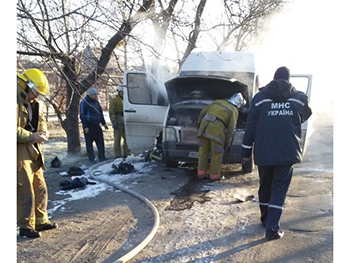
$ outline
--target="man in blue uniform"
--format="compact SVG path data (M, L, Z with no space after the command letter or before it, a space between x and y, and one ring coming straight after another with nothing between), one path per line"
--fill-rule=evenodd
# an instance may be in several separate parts
M95 163L95 158L93 148L93 142L95 142L98 150L98 157L99 161L105 161L105 150L104 139L102 129L100 125L101 123L107 130L108 127L104 118L103 114L102 109L98 100L97 101L98 92L96 88L90 87L87 92L87 96L83 99L80 105L80 118L82 123L86 145L87 154L89 159L91 163Z
M289 81L290 77L290 72L288 68L284 67L279 67L274 74L274 79L267 85L259 90L259 92L254 96L249 113L242 145L242 157L244 162L249 159L254 142L254 160L257 165L260 179L259 196L259 202L261 214L261 221L265 227L266 234L266 238L270 240L282 238L285 232L279 230L279 223L282 213L282 209L291 180L293 171L293 164L301 162L302 156L301 133L301 124L311 116L312 112L308 102L308 98L306 94L295 89Z

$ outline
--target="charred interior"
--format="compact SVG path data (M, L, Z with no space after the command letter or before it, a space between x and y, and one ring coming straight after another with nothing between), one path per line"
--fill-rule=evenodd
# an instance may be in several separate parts
M239 116L236 128L244 128L247 118L247 114L249 107L249 102L248 89L246 85L234 79L222 78L211 76L185 76L175 78L167 82L166 85L167 90L171 107L170 106L169 114L167 118L167 125L180 126L190 128L197 128L197 123L199 115L202 109L217 99L226 99L230 97L235 93L240 92L248 103L240 109Z
M190 101L178 103L174 105L170 108L169 114L167 120L167 125L179 126L184 127L193 127L197 128L198 120L199 115L202 109L211 103L213 101L203 101L193 100L195 101ZM246 123L247 117L247 109L244 108L239 111L239 117L237 123L236 128L244 128Z

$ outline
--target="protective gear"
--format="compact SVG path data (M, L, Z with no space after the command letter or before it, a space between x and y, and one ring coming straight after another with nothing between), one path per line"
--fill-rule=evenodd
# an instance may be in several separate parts
M26 93L29 88L28 84L30 82L35 86L32 91L45 94L48 85L46 78L40 70L28 70L24 73L17 76L21 81L17 83L17 224L20 229L20 235L35 238L40 236L35 230L38 225L50 224L47 211L48 195L48 191L43 171L46 169L44 157L40 143L46 139L43 135L47 134L47 124L43 114L39 106L39 102L35 100L28 104ZM33 144L32 141L33 137L37 142ZM22 82L27 83L25 88ZM35 134L32 138L31 134Z
M87 95L97 95L98 93L97 89L93 87L90 87L87 91Z
M235 94L231 96L231 97L227 99L230 103L234 105L238 108L240 108L240 107L245 105L246 103L246 102L241 93L235 93Z
M118 84L116 91L118 92L123 91L123 86L119 85Z
M41 233L40 233L34 229L26 229L20 228L19 233L20 236L25 237L32 238L36 238L41 237Z
M48 141L48 140L43 132L33 132L30 137L30 142L33 143L42 143L46 141Z
M112 123L113 129L118 129L118 125L119 127L117 120L113 120Z
M200 123L197 135L199 146L198 171L197 175L200 179L206 177L208 166L209 168L209 178L212 180L216 180L220 178L220 174L224 151L231 142L236 125L239 113L237 108L227 100L215 100L214 102L206 107L201 111L197 122ZM210 165L209 164L209 154L211 154Z
M45 95L47 91L49 86L48 81L44 73L38 69L28 69L21 74L17 74L17 76L21 79L26 82L27 86L36 94L38 93L42 95Z
M109 107L109 116L113 126L114 132L113 130L114 140L114 154L116 158L122 157L122 155L125 159L127 156L131 154L126 140L124 123L123 110L123 98L119 95L116 96L110 100ZM123 156L122 153L122 148L121 146L122 142L122 138L123 140Z

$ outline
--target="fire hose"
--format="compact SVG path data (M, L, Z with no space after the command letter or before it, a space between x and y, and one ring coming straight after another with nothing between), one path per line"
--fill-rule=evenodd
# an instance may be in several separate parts
M94 165L90 167L88 171L91 178L95 180L100 182L105 183L120 190L130 194L138 198L146 204L151 210L154 216L154 222L153 227L150 232L142 242L129 252L115 261L113 262L116 263L124 263L128 261L132 258L148 245L155 235L159 227L159 221L160 223L159 214L155 206L146 198L140 194L129 189L124 188L117 184L103 179L98 177L98 176L103 174L103 172L98 170L93 172L91 171L96 167L107 163L111 161L106 161Z

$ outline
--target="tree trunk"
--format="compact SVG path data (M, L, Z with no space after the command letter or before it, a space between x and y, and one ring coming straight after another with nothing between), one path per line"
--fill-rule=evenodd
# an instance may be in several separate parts
M70 154L76 154L80 153L81 149L80 136L79 118L78 117L80 101L80 95L76 92L72 92L72 89L68 89L68 93L72 94L67 98L71 97L71 102L69 107L67 108L66 113L66 118L63 122L63 127L67 135L67 144L68 142L67 153Z
M81 149L80 137L79 128L79 118L78 118L80 102L80 96L78 87L77 82L77 78L75 60L68 56L67 56L62 59L64 65L63 70L65 74L66 78L66 87L67 91L66 106L66 119L62 122L62 126L65 131L67 135L67 153L74 155L80 153Z

